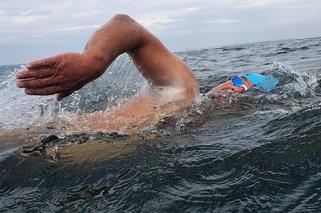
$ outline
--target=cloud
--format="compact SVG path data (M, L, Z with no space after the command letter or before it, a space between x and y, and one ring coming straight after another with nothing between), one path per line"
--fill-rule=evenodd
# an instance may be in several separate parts
M135 16L136 20L146 27L148 28L161 29L165 29L166 27L165 26L171 23L180 21L184 19L191 14L196 12L202 9L201 7L189 7L184 9L176 10L166 10L157 12L145 13L146 14Z
M96 29L100 27L100 25L83 25L81 26L73 26L62 28L52 29L54 30L52 30L48 32L65 32L80 31L90 29Z
M0 64L9 63L7 51L12 52L13 61L25 61L35 55L39 55L38 49L47 49L42 55L65 50L67 47L73 49L81 49L91 33L117 13L126 13L133 17L150 30L173 50L189 48L196 48L216 45L226 43L238 43L246 41L278 39L295 36L299 37L321 35L321 1L313 0L191 0L163 0L159 1L143 0L139 1L121 0L57 0L53 1L33 0L0 0ZM28 52L28 55L22 55L21 52ZM18 48L7 49L13 46Z
M0 10L0 16L7 15L7 11L3 10Z
M231 19L221 18L217 18L219 19L212 20L208 20L204 21L204 23L209 24L232 24L244 22L243 20L237 19Z
M236 0L239 1L232 6L238 9L243 9L251 11L261 11L268 14L271 12L278 13L287 12L294 12L298 10L302 10L302 15L305 14L313 13L318 12L315 10L318 10L320 15L320 12L321 2L316 0Z
M249 8L250 7L265 7L273 5L295 5L305 3L303 0L243 0L242 3L237 5L239 7Z
M159 29L166 25L175 21L175 19L174 19L169 16L165 15L161 15L157 16L151 15L152 16L147 16L139 18L137 18L137 21L141 23L143 25L148 28L157 28Z

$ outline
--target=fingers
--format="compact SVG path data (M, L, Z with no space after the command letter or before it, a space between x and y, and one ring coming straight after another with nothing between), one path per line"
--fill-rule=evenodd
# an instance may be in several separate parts
M64 98L72 94L73 92L78 90L82 88L84 86L82 85L77 85L79 86L74 87L69 90L58 94L56 98L57 98L58 101L60 101Z
M242 87L234 87L233 90L234 92L239 93L243 93L244 92L244 88Z
M58 58L55 56L53 57L51 57L47 58L34 61L30 63L26 66L29 69L35 69L43 67L48 67L52 66L57 63Z
M72 91L67 91L69 92L64 92L57 94L56 100L57 99L59 101L60 101L64 98L68 96L74 92Z
M16 78L18 79L22 79L39 78L44 78L49 77L55 73L52 70L48 69L41 69L39 70L26 70L20 71L16 73Z
M48 87L56 85L59 82L52 80L54 79L48 78L42 78L44 79L40 79L24 80L19 80L16 82L17 86L17 87L22 88L35 89Z
M63 89L61 87L57 86L50 86L52 87L48 87L40 89L25 89L25 93L28 95L51 95L63 92Z

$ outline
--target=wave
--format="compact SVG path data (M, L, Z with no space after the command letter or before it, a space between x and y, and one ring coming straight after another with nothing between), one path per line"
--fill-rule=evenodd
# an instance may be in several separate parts
M80 90L75 92L61 102L56 101L54 96L29 96L25 95L23 90L17 88L16 85L15 73L21 69L23 69L23 65L15 66L8 66L8 69L5 69L5 75L0 83L0 112L0 133L6 132L18 128L26 128L29 126L38 126L44 122L52 122L57 120L57 118L68 121L72 114L90 113L98 111L106 110L106 108L124 103L134 94L147 84L146 80L142 77L129 57L123 55L118 58L105 73L102 77L88 84Z
M16 89L15 84L14 71L1 83L2 87L1 93L2 101L4 106L1 110L1 114L0 131L5 132L17 128L26 128L32 126L36 127L48 125L61 130L64 135L69 132L63 127L58 126L70 121L78 114L102 111L115 104L123 104L134 93L143 87L145 80L141 77L131 61L125 56L112 66L111 70L105 74L102 78L90 84L81 90L76 92L70 97L60 103L56 101L51 97L31 97L24 95L22 91ZM299 108L301 103L314 97L318 97L320 88L319 79L317 75L296 71L291 67L279 62L274 62L273 66L263 74L272 75L280 80L280 84L276 90L268 94L258 90L254 90L248 93L242 94L217 94L209 98L204 96L199 99L198 103L182 112L167 115L156 123L148 123L152 115L148 115L143 119L141 123L146 122L144 128L139 131L146 131L172 132L171 128L177 131L198 124L203 123L219 111L239 112L243 110L274 110L281 109L289 110ZM127 81L135 83L126 84ZM155 118L151 120L155 122Z

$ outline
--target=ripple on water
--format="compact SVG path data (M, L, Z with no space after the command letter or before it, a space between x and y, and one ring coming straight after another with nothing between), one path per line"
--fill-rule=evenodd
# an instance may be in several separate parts
M242 95L217 94L213 97L201 99L199 104L181 113L166 117L149 132L113 140L105 135L75 135L66 137L65 131L45 122L38 123L39 119L50 121L56 115L61 118L68 116L68 111L83 113L100 110L109 105L120 103L144 85L141 76L137 76L132 68L133 64L126 58L102 78L68 99L60 105L50 99L24 96L22 91L16 91L13 76L6 78L17 67L5 68L6 74L0 73L1 102L9 107L0 109L0 124L0 131L6 133L0 137L1 148L0 165L0 211L23 212L53 211L68 212L249 212L317 212L321 209L320 202L321 174L320 119L320 72L320 38L269 42L264 42L226 47L217 49L213 48L177 53L190 65L200 82L202 91L206 92L214 86L236 74L256 71L279 76L282 83L278 90L271 94L265 94L256 91ZM46 149L39 148L40 141L52 133L64 139L50 143ZM24 129L29 124L33 124L34 128ZM12 132L6 130L15 128L21 128ZM19 150L26 143L30 146Z

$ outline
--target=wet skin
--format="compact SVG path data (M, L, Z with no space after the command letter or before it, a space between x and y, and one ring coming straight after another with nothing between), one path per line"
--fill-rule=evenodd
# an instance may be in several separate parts
M115 108L112 112L108 112L106 116L91 117L94 124L93 128L104 128L105 123L102 120L118 117L132 122L151 112L154 109L168 103L175 102L179 106L171 110L174 111L179 110L182 106L186 106L192 104L199 93L198 82L190 69L179 59L166 48L158 39L130 17L126 15L116 15L107 23L95 32L87 44L82 53L75 53L71 52L61 54L51 57L34 61L28 64L26 70L21 71L16 74L17 80L17 86L24 89L26 94L31 95L51 95L56 94L58 100L61 100L95 79L102 75L110 65L120 54L127 53L134 61L137 67L144 77L150 82L150 86L149 90L139 93L130 101L121 107ZM159 92L155 92L159 88L173 88L171 94ZM117 124L113 125L113 129L117 129Z
M206 94L209 95L217 93L217 92L230 91L237 93L241 93L245 92L245 88L243 87L237 87L233 85L231 81L227 81L215 87ZM241 77L245 86L249 89L253 88L254 85L249 81L245 78L243 77Z

